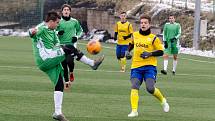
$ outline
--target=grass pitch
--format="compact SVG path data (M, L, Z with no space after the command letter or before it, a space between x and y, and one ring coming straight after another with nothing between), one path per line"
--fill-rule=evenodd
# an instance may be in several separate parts
M100 55L105 54L105 61L97 71L93 71L87 66L79 62L75 62L75 81L70 91L65 92L64 95L63 111L64 113L70 121L215 121L215 111L215 59L180 54L176 76L172 76L170 70L167 76L162 75L158 73L157 85L167 98L170 105L170 113L164 113L158 101L152 96L146 92L144 84L140 90L139 113L139 117L135 118L127 118L127 114L130 112L130 94L129 69L124 73L119 73L119 65L116 59L114 45L110 44L103 44L103 49ZM53 86L46 75L38 69L36 68L33 57L31 40L29 38L11 37L4 37L0 36L0 121L54 121L51 117L54 109L53 100ZM94 56L87 54L85 47L87 42L80 41L79 48L85 52L87 56L94 58L98 57L99 55ZM162 65L162 58L159 58L158 72L160 72ZM169 71L172 67L172 62L170 58L169 65ZM130 62L127 63L128 67L130 66Z

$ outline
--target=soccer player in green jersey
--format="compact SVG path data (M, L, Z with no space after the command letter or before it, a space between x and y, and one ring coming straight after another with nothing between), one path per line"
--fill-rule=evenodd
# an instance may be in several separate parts
M163 33L163 37L164 45L165 49L163 57L164 59L164 67L162 71L161 69L161 73L165 75L167 74L168 59L170 54L173 55L173 63L172 74L175 75L177 63L177 57L179 50L179 39L181 35L181 28L180 24L175 22L175 16L173 15L169 15L169 22L164 25Z
M70 16L71 12L71 6L67 4L63 4L61 8L62 12L62 16L58 26L57 29L58 32L59 30L59 36L60 44L71 44L75 46L76 48L77 43L76 43L78 38L82 35L83 31L78 21ZM64 78L67 83L73 82L74 80L74 76L73 72L74 68L74 58L70 55L68 55L64 61L63 60L62 65L64 69ZM69 75L68 72L68 68L69 70ZM70 75L69 77L67 76Z
M73 55L73 57L77 60L82 62L88 65L93 69L96 70L98 67L102 62L104 58L104 56L101 57L96 60L92 60L86 57L82 52L78 50L72 45L60 45L58 37L55 30L60 20L60 16L54 11L49 11L47 15L45 21L38 25L36 27L29 30L29 34L32 39L33 51L35 59L36 64L39 69L48 75L55 87L54 92L54 103L55 111L53 114L53 118L60 121L68 121L65 117L62 112L63 92L64 88L63 71L63 69L61 63L65 58L68 55Z

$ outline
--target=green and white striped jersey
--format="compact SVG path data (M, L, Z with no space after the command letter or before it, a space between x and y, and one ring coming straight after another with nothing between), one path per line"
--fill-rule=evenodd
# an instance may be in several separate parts
M61 65L61 63L65 58L65 54L63 50L59 45L59 40L55 30L53 30L49 29L45 22L42 23L36 26L37 31L35 35L33 36L31 35L31 31L30 29L29 33L32 39L32 43L34 56L36 64L40 70L41 70L47 74L52 82L56 85L57 82L59 77L59 74L63 74L63 69Z

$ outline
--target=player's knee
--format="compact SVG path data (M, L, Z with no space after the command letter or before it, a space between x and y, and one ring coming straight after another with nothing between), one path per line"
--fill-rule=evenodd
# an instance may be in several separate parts
M155 80L151 78L147 78L149 79L146 79L146 88L147 92L150 92L148 93L153 94L155 89L154 84L155 84Z
M124 57L123 54L118 54L117 57L118 61L119 60Z
M168 56L169 55L165 54L163 55L164 59L168 59Z
M173 58L175 60L177 60L177 55L174 55Z
M155 89L154 86L149 86L145 89L147 89L147 93L148 92L151 94L153 94Z
M121 57L117 55L117 59L120 60Z
M125 53L122 53L121 56L121 58L124 58L125 57Z
M84 53L79 50L77 50L77 53L76 51L75 56L77 56L76 60L79 61L82 57L84 54Z
M141 85L141 81L140 83L139 79L135 78L131 78L131 80L130 80L132 85L131 88L133 89L137 89L138 91Z

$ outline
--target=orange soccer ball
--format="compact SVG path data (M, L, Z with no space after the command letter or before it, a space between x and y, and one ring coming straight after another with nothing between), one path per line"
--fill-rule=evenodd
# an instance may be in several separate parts
M100 42L96 40L92 40L88 42L87 46L87 50L90 54L95 55L99 53L101 51L102 47Z

